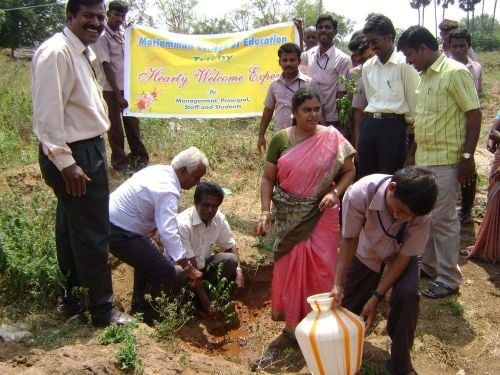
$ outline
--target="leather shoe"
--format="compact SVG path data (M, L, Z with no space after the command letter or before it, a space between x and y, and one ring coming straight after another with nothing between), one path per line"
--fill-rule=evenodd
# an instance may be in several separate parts
M106 317L101 319L97 318L93 318L93 325L100 327L105 327L113 323L120 325L124 325L133 322L134 318L128 314L119 310L115 307L113 307L110 312L106 316Z

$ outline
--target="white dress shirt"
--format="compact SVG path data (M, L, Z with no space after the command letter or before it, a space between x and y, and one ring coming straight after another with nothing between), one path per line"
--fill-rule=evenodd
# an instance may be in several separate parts
M182 245L177 227L176 218L181 189L181 185L173 168L168 165L155 165L143 169L136 173L116 189L110 196L110 203L109 207L110 221L114 225L133 233L144 235L150 234L153 230L157 229L166 252L175 261L187 257Z
M188 258L196 257L198 269L203 269L205 266L205 262L213 253L213 246L217 245L222 251L230 249L235 246L235 241L229 225L223 213L218 211L212 220L206 225L201 220L195 207L190 207L177 215L177 220L180 237Z
M362 69L362 91L366 95L367 105L364 111L373 113L380 112L387 113L404 114L408 123L413 123L415 110L415 93L419 78L418 73L411 65L407 64L403 54L394 50L387 62L384 65L376 55L365 62Z
M72 165L75 161L67 144L74 142L93 138L106 132L109 128L106 105L102 97L101 89L97 82L89 61L96 57L69 28L65 27L62 33L57 33L41 45L33 56L32 65L33 130L43 147L43 151L59 170Z

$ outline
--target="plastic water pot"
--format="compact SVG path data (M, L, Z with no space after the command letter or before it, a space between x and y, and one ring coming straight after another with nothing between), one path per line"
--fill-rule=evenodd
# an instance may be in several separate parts
M314 375L352 375L358 373L361 365L365 327L364 323L360 317L341 307L332 307L333 298L329 297L329 293L323 293L310 296L307 300L313 310L296 327L296 337L309 369Z

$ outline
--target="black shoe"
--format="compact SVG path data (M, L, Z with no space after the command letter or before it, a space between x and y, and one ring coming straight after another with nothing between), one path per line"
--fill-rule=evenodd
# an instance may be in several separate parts
M115 306L103 317L92 317L92 325L99 327L105 327L113 323L120 325L124 325L133 322L134 318L128 314L119 310Z

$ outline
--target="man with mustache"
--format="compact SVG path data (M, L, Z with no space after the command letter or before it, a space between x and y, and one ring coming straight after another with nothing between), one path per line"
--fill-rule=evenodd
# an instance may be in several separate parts
M105 6L103 0L69 0L66 9L66 27L43 43L36 52L32 61L33 126L36 135L40 142L39 161L43 179L53 190L57 198L56 221L56 248L59 267L65 278L62 300L62 311L71 316L88 311L93 325L105 326L111 323L123 324L131 321L131 317L113 307L111 271L108 261L109 216L108 212L109 190L104 139L103 135L109 127L105 105L90 61L93 55L88 46L96 42L104 29L105 19Z
M108 20L102 35L95 44L95 51L102 68L99 82L103 88L103 96L108 106L108 114L110 122L110 128L108 132L108 139L111 150L111 165L117 172L127 172L129 167L133 170L138 170L148 165L149 156L141 138L138 117L123 116L122 110L128 107L128 103L124 96L124 38L122 26L125 20L128 10L127 4L120 0L116 0L109 3L107 15ZM126 154L124 147L124 128L131 154Z
M257 146L259 153L266 150L266 146L265 133L276 110L274 131L286 128L292 126L291 115L292 117L291 106L292 98L294 94L298 89L309 85L314 88L319 92L318 88L311 78L299 71L300 60L301 51L298 45L291 43L285 43L278 49L279 64L283 71L279 77L271 82L264 104L265 107L262 115Z

